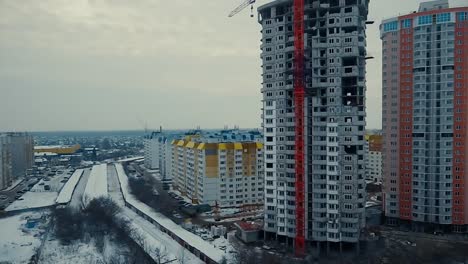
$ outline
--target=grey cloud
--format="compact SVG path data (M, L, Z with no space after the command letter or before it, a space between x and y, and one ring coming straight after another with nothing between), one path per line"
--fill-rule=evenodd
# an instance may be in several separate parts
M234 0L136 0L75 0L71 1L51 0L0 0L0 130L126 129L141 128L139 120L144 120L154 127L162 126L174 128L193 127L197 125L204 127L221 127L226 124L237 124L243 127L259 127L261 102L260 39L260 27L255 19L250 18L247 10L233 18L227 18L227 14L241 1ZM395 0L371 0L371 16L377 22L367 31L369 52L377 59L368 62L368 126L373 128L380 127L381 88L380 43L378 35L378 25L381 18L409 12L417 8L419 1ZM456 0L458 4L466 5L468 0Z

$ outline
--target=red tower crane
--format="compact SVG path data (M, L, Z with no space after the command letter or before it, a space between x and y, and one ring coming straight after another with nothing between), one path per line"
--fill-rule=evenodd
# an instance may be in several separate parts
M294 26L294 71L293 76L294 82L293 89L295 109L295 174L296 214L296 234L294 242L295 244L295 252L296 256L305 256L305 177L304 144L304 124L305 112L304 107L305 95L304 68L305 68L304 51L304 0L293 0L293 6L294 16L293 20ZM230 18L241 11L250 4L253 11L252 5L257 0L246 0L242 4L229 14Z
M251 17L253 17L253 4L257 1L255 0L245 0L245 1L232 11L229 15L229 17L231 17L235 15L240 12L249 5L251 5Z
M305 174L304 151L304 120L305 116L304 105L305 98L304 67L305 63L304 56L304 0L294 0L293 6L294 14L293 20L294 32L294 76L293 74L294 84L293 89L294 89L295 119L295 174L296 214L296 226L295 249L295 254L298 256L305 256Z

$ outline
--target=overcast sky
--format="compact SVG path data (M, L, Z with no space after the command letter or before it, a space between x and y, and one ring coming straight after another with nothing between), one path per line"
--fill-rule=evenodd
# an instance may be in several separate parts
M226 16L241 0L73 0L0 0L0 131L143 129L146 123L149 128L163 127L168 128L219 128L225 126L260 127L261 89L260 28L256 20L249 17L249 9L231 19ZM380 41L378 35L378 25L381 19L416 10L420 1L412 0L371 0L370 17L377 22L368 29L368 53L377 58L368 63L367 94L368 128L381 128L381 76ZM468 6L468 0L454 0L454 4ZM271 1L259 0L259 4Z

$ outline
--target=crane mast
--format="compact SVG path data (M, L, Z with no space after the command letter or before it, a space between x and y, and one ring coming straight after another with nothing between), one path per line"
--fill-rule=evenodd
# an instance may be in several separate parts
M294 26L294 84L293 89L295 108L295 176L296 210L296 226L295 249L296 256L305 256L305 175L304 152L304 120L305 116L304 105L305 98L304 67L305 63L304 58L304 0L294 0L293 7L294 12L293 16Z
M294 26L294 71L293 75L294 83L293 88L295 111L295 178L296 212L296 234L294 242L295 246L295 255L301 257L305 256L305 167L304 140L305 136L304 132L305 106L305 94L304 69L305 65L304 56L304 5L305 0L293 0L293 8L294 16L293 20ZM230 18L240 12L249 5L252 5L257 0L246 0L228 15Z

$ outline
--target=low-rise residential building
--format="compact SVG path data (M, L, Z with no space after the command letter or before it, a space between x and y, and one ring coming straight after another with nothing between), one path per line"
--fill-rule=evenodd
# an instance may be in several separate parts
M261 142L261 134L257 132L241 132L236 130L213 133L188 135L183 139L172 141L172 165L173 185L182 195L191 199L193 203L216 205L223 207L237 207L263 203L263 184L264 179L263 172L263 146Z
M382 153L383 139L382 135L376 135L366 135L365 158L366 163L365 170L366 180L371 180L375 182L382 182L382 173L383 175L382 166Z

